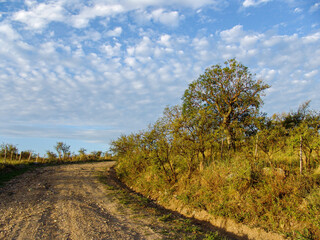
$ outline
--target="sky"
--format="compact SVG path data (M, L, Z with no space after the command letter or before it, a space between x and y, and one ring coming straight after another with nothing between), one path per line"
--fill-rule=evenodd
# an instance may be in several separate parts
M48 150L53 151L56 142L61 141L71 146L71 151L76 153L82 146L89 152L96 150L107 151L110 143L122 134L129 134L146 128L160 117L165 107L181 104L181 98L187 86L209 67L216 64L223 64L226 59L235 58L247 67L255 77L272 86L265 92L263 109L268 115L295 110L305 101L311 100L311 109L320 110L320 0L314 0L111 0L54 0L0 0L0 143L14 144L21 150L32 150L43 155Z

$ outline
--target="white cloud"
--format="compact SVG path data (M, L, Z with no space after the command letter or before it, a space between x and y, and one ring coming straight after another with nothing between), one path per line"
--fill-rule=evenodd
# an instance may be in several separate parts
M223 40L227 42L227 43L238 42L239 40L243 35L243 26L241 25L237 25L232 28L228 30L225 30L220 32L220 36Z
M302 9L297 7L297 8L294 9L294 13L299 13L303 11Z
M124 12L124 9L122 5L118 4L110 5L97 3L99 4L96 4L92 7L87 6L81 9L80 13L77 15L73 15L71 18L71 23L74 27L79 28L83 28L88 26L90 20L93 19L97 17L105 17L110 16Z
M40 48L41 50L40 49L41 54L52 55L50 54L55 54L56 50L56 46L55 42L48 42L41 44Z
M269 32L261 33L244 31L240 24L232 28L222 31L219 35L221 39L218 44L219 54L224 58L228 58L235 57L246 65L251 65L255 66L254 72L260 77L272 85L272 90L268 91L267 101L270 105L267 106L268 110L276 112L281 111L286 111L287 101L291 100L293 105L297 105L307 99L303 98L307 95L316 96L314 87L317 82L317 78L320 67L320 58L318 55L320 51L316 50L320 48L320 31L301 37L297 34L287 35L282 35ZM278 99L278 104L272 106L273 99ZM306 94L297 94L302 91ZM281 94L281 97L277 97L277 94ZM297 88L297 83L299 86L299 91Z
M297 33L292 35L273 35L269 37L271 38L266 37L263 42L263 46L264 45L268 47L272 47L275 46L279 44L289 44L293 42L297 41L298 37Z
M178 26L179 22L179 13L176 11L166 11L163 9L158 9L151 12L150 17L153 21L162 23L162 24L170 26Z
M254 47L259 40L260 39L263 37L263 34L258 34L254 35L246 35L242 38L241 39L241 45L246 48L250 48Z
M254 7L259 5L265 3L272 1L273 0L245 0L243 3L243 7Z
M25 3L27 10L21 10L13 14L13 20L25 23L28 29L41 30L46 27L49 23L54 21L61 22L65 22L76 28L84 28L88 26L90 21L98 17L112 17L119 14L136 10L144 12L147 8L159 8L146 15L145 18L168 26L178 26L180 18L182 18L177 11L172 11L165 9L168 7L180 7L197 9L209 5L216 8L221 5L225 5L224 0L200 0L196 1L190 0L175 0L171 1L159 0L116 0L111 2L107 2L99 0L94 0L86 5L85 5L78 0L67 1L65 0L51 1L39 3L36 1L30 0L26 0Z
M102 50L105 52L107 57L115 57L120 56L121 49L121 45L120 43L116 43L114 46L110 45L104 45L102 46Z
M135 54L139 56L143 56L147 57L151 56L151 54L153 51L152 42L149 37L145 36L144 36L142 40L140 42L135 48Z
M0 34L5 35L6 38L10 41L15 40L20 38L20 35L14 30L10 24L6 23L0 23Z
M23 10L16 12L13 16L13 20L18 21L25 23L28 27L29 29L33 29L38 30L43 28L49 23L53 21L61 21L65 20L65 11L63 7L61 2L56 2L45 4L46 3L41 3L37 5L28 1L30 9L26 11L27 10Z
M113 16L121 13L128 12L133 10L137 10L137 16L140 20L138 21L145 21L149 20L169 26L177 27L182 16L179 15L178 11L169 11L162 7L176 6L180 6L190 8L197 8L202 7L208 5L216 6L220 5L220 1L214 0L203 0L195 1L189 0L185 1L179 0L170 1L158 0L137 0L133 1L123 0L124 1L119 0L114 2L111 4L102 3L99 1L94 1L93 6L88 6L82 7L79 14L71 16L71 25L77 28L83 28L88 26L90 20L98 17L102 17ZM161 7L149 13L144 10L150 7L156 7L158 6Z
M176 11L169 11L162 8L160 8L149 12L145 10L139 9L135 11L135 17L136 21L140 24L149 24L150 22L159 23L172 27L177 27L179 24L180 19L184 18Z
M214 0L196 0L198 1L190 0L173 0L169 1L165 0L122 0L118 2L120 2L125 6L130 9L146 8L152 6L176 6L174 5L185 7L192 8L196 9L207 5L212 5L216 7L220 6L221 2L223 2L224 1Z
M319 70L314 70L312 71L304 74L304 76L307 78L311 78L316 76L319 72Z
M134 68L135 67L137 63L135 59L136 58L130 57L126 57L128 58L125 58L124 62L129 66Z
M120 27L116 27L115 29L111 30L109 30L106 34L106 36L111 37L118 37L120 36L122 32L122 28Z
M320 38L320 32L316 32L316 33L309 35L306 36L302 38L305 43L311 43L318 42Z
M9 16L0 23L0 81L2 85L0 89L0 122L24 122L17 131L12 125L6 132L10 134L23 134L23 125L31 123L36 125L46 121L49 127L35 130L30 129L24 133L56 137L53 130L50 134L44 135L47 129L56 125L62 125L66 122L73 126L94 125L110 126L118 129L124 126L124 131L141 129L158 118L165 106L180 103L180 99L188 84L199 76L210 65L223 62L228 58L236 58L272 86L265 99L266 107L269 112L286 111L289 105L293 107L304 101L305 96L312 96L313 102L320 102L318 91L319 87L320 53L320 32L315 28L307 34L279 33L274 29L254 30L246 26L238 25L215 32L215 28L202 30L185 28L172 29L166 26L186 27L187 21L181 21L182 16L188 16L193 10L184 11L186 7L193 8L217 5L219 1L145 0L127 1L115 0L111 2L95 0L82 4L77 0L44 1L40 3L28 0L25 9ZM70 130L69 135L75 138L79 137L86 139L81 132L90 134L90 140L100 139L100 135L95 138L97 131L89 130ZM26 29L21 29L21 24L10 22L11 18L26 24L30 30L45 30L36 34ZM139 13L146 24L127 23ZM246 5L257 6L264 1L247 1ZM58 30L55 24L45 29L51 21L59 21ZM42 4L45 14L35 15ZM109 140L110 132L102 130ZM108 22L104 26L100 22ZM80 28L74 30L70 26ZM57 134L62 134L61 128ZM64 31L63 26L69 30Z
M318 2L316 3L310 7L309 11L312 13L318 11L320 8L320 2Z
M171 45L170 40L171 36L167 34L165 34L161 36L159 41L158 42L162 45L167 47L171 47Z

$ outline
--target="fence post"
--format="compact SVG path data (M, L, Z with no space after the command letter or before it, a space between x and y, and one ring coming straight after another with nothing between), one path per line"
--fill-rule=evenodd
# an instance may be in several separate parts
M5 163L6 163L7 149L7 145L5 148L4 162Z

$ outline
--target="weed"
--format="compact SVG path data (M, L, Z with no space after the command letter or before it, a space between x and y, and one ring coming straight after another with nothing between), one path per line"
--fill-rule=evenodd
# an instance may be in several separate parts
M158 218L159 221L166 222L174 220L173 219L172 215L170 212L169 214L165 214Z
M315 240L315 238L314 238L312 233L307 229L305 227L302 232L298 231L296 231L297 235L296 239L299 240Z

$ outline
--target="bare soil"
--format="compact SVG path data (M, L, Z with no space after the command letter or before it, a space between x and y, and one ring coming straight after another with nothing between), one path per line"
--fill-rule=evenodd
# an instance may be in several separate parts
M109 168L115 163L111 162L100 162L98 163L91 163L55 166L38 168L30 172L25 173L7 183L4 187L0 188L0 239L76 239L74 240L89 239L163 239L164 237L153 229L158 229L156 219L137 218L135 213L130 209L119 206L120 204L110 192L97 178L97 172L105 172L105 168Z

